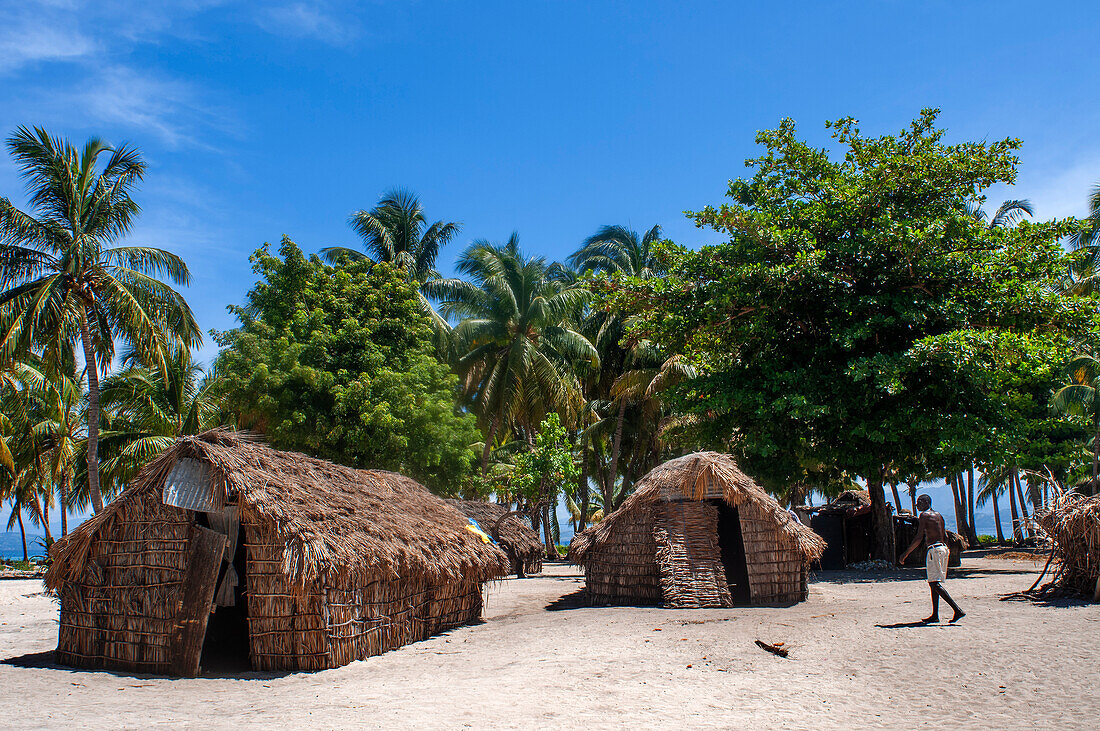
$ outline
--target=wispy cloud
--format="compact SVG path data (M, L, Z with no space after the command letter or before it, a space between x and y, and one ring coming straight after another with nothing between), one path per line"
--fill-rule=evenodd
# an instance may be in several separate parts
M358 26L352 19L329 3L298 1L266 8L257 17L257 22L261 28L270 33L286 36L312 39L335 45L343 45L354 39L359 33Z
M37 63L55 61L73 61L91 57L98 49L98 44L71 25L54 21L61 8L47 4L39 5L35 3L13 4L5 9L0 8L0 74L7 74Z

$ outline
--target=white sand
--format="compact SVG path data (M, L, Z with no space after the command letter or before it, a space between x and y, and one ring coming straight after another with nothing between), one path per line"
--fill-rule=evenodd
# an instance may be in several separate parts
M969 613L959 626L881 628L875 625L912 621L928 614L927 589L919 572L905 572L904 580L866 581L851 573L829 572L812 583L810 601L791 607L723 610L670 610L639 608L574 608L548 612L547 605L582 586L576 569L552 565L542 578L506 581L490 591L485 622L341 668L312 674L262 675L178 680L104 672L75 671L48 664L56 639L56 603L42 595L39 581L0 581L0 720L17 728L193 726L486 728L722 727L743 728L913 727L970 728L1096 728L1100 721L1100 605L1043 606L998 600L996 595L1029 586L1038 568L1032 563L968 558L946 585ZM790 659L774 657L753 645L753 639L789 644Z

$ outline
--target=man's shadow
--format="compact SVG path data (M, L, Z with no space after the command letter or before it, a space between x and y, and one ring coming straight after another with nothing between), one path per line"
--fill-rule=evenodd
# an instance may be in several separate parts
M875 627L888 629L909 628L938 627L948 627L961 626L956 624L941 622L926 622L922 620L889 624L876 624Z

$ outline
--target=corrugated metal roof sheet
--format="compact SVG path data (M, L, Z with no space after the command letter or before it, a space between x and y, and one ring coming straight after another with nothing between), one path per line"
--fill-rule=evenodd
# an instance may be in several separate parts
M206 463L190 458L180 458L170 471L165 480L162 499L165 504L195 511L207 512L221 510L223 503L223 496L215 495L213 481L210 469Z

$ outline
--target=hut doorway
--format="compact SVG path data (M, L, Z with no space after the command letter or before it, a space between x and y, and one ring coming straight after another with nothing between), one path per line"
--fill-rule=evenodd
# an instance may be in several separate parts
M248 604L245 590L246 578L246 552L242 541L237 541L232 562L223 562L218 579L218 591L215 598L215 608L208 620L201 656L201 668L203 672L230 673L251 670L250 641L248 621ZM231 568L235 576L236 586L227 585L226 578ZM228 583L232 585L232 577Z
M717 528L718 540L727 583L734 605L748 605L751 600L748 578L747 562L738 510L722 499L708 501L714 504L718 511Z

